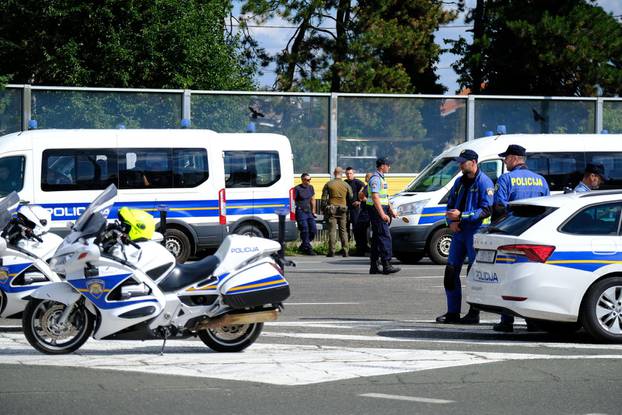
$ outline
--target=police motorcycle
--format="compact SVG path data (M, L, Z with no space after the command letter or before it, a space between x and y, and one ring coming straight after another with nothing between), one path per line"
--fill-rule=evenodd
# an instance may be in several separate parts
M20 201L17 192L12 192L0 201L0 318L21 318L22 312L28 301L28 296L35 290L47 283L61 281L60 277L50 269L47 261L53 254L62 241L60 236L48 232L51 218L50 213L40 206L23 205L18 209Z
M221 352L238 352L253 344L262 330L263 322L275 320L280 312L282 303L290 294L289 286L283 275L283 271L274 256L281 246L276 242L261 238L230 234L223 242L215 254L195 263L178 265L160 275L148 275L144 270L121 258L118 251L124 251L133 244L117 223L107 224L106 215L118 191L112 184L83 213L52 258L51 265L55 271L64 275L67 280L44 286L32 293L23 317L23 328L27 340L38 351L49 354L63 354L75 351L92 335L96 339L142 340L163 339L162 352L168 338L184 338L197 335L210 349ZM175 263L173 255L166 251L168 261Z

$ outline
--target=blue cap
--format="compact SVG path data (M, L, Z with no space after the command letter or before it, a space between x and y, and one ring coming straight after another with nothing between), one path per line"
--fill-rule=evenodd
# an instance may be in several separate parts
M474 151L469 149L465 149L454 160L459 163L462 163L466 161L477 161L478 159L478 154Z
M505 157L509 155L515 155L523 157L526 155L526 149L523 147L519 145L515 144L510 144L504 153L498 153L499 157Z
M376 167L378 168L382 166L383 165L390 165L392 164L390 159L387 157L381 157L376 160Z

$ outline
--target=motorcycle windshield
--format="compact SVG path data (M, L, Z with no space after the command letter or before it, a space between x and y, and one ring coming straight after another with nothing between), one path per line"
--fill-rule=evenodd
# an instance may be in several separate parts
M93 214L98 213L105 218L107 218L109 212L114 202L114 199L117 195L117 189L115 185L111 184L94 200L82 214L76 222L73 228L74 231L83 232L85 227L88 223L90 218Z
M10 221L13 215L17 209L20 200L18 194L14 191L8 195L4 198L0 200L0 229L4 229Z

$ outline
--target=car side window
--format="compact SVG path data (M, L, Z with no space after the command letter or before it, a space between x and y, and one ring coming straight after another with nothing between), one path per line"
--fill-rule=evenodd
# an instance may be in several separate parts
M556 152L554 153L531 153L527 155L527 165L529 169L543 176L546 180L551 191L562 191L567 187L574 188L582 178L585 167L585 153L581 152Z
M600 204L584 208L573 216L560 230L565 233L580 235L617 235L620 221L620 214L622 210L622 202L616 202L614 203Z
M41 186L43 191L89 190L104 189L109 185L117 182L117 175L116 156L113 149L52 149L43 151Z
M258 152L242 151L224 151L225 183L226 188L264 187L268 187L277 182L281 176L279 154L275 151L262 151Z

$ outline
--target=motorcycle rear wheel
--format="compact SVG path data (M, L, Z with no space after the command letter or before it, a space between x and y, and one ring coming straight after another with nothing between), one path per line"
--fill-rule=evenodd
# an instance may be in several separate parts
M226 326L219 328L202 330L198 332L199 338L211 349L218 352L238 352L244 350L255 342L261 332L263 327L263 323L255 323L250 324Z
M26 306L22 319L24 334L29 343L37 350L46 354L68 354L78 349L89 339L93 329L93 317L82 305L76 305L70 315L66 326L58 325L58 319L67 306L54 301L33 299Z

